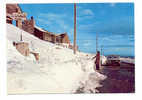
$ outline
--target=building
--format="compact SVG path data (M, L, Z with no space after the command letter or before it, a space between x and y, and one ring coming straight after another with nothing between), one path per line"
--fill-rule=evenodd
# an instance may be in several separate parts
M24 13L22 13L22 11L20 7L19 8L18 4L7 4L6 7L6 22L10 24L13 24L14 21L16 21L16 26L20 28L22 28L22 20L26 20L26 14Z
M33 18L33 15L30 20L24 20L22 23L22 29L27 32L29 33L34 34L34 30L36 30L34 28L35 22Z
M55 34L53 32L49 32L40 28L35 25L34 17L32 15L31 19L27 19L26 15L27 17L26 13L23 13L19 5L17 4L7 4L6 7L6 22L10 24L13 24L13 21L16 21L16 26L29 33L43 40L48 41L54 43L65 43L70 44L70 41L68 36L67 33Z
M39 38L46 41L54 43L66 43L70 44L70 41L68 36L67 33L57 34L55 34L51 32L49 32L40 28L36 26L35 25L34 31L34 35Z
M10 24L13 24L15 20L16 24L16 26L22 29L27 32L32 33L30 34L34 34L34 27L35 23L33 18L32 16L30 20L28 20L26 16L27 16L27 14L22 12L22 11L19 5L17 4L7 4L6 7L6 22Z

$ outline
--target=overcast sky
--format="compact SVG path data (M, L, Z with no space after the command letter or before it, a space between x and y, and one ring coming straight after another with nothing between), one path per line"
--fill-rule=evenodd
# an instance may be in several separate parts
M80 3L78 4L77 5L77 44L79 47L80 51L92 53L96 53L96 32L98 35L98 41L99 51L102 45L105 56L106 55L113 54L117 54L125 56L134 56L134 4L132 3ZM32 15L36 21L36 25L42 28L51 32L60 33L67 32L71 41L73 42L73 4L19 4L22 9L24 13L25 11L28 15L29 19Z

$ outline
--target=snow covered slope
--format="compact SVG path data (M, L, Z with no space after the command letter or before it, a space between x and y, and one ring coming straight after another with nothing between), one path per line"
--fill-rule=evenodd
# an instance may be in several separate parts
M85 87L83 92L89 92L90 89L95 92L95 88L99 86L100 86L98 82L101 80L105 79L106 77L96 72L94 72L93 67L93 60L90 59L95 55L92 55L79 52L78 51L76 55L74 55L72 50L70 49L64 48L48 42L41 40L30 34L10 24L7 24L7 60L8 80L7 78L8 86L8 94L17 94L38 93L75 93L78 88L82 85ZM32 54L30 56L26 57L20 54L13 45L13 41L17 42L18 41L20 40L20 37L21 33L23 37L23 41L28 42L30 47L30 51L32 51L39 52L40 56L40 59L37 63L36 61ZM91 79L94 82L89 83ZM94 77L91 76L93 75Z
M121 62L132 64L135 64L135 59L129 58L120 58Z

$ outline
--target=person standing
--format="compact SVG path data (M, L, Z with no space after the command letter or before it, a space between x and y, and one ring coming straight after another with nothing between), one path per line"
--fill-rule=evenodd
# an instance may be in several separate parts
M100 68L100 52L98 50L96 56L91 59L97 58L96 59L94 62L94 63L96 66L96 70L99 70ZM94 67L94 69L95 69L95 68Z

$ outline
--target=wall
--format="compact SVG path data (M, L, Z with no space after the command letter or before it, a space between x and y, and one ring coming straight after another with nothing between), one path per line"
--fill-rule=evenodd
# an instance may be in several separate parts
M34 35L39 38L43 40L44 39L44 35L45 33L41 31L36 28L34 28Z
M32 16L30 20L24 20L22 23L22 28L23 30L32 34L34 34L34 25L35 23L33 18Z
M50 32L49 34L48 32L44 34L43 40L47 40L46 41L52 42L52 38Z
M23 55L25 56L29 56L30 51L29 50L29 44L24 42L20 42L18 43L14 43L14 45L19 52Z
M13 18L11 18L11 15L14 13L20 13L18 14L22 13L22 12L18 4L6 4L6 22L10 24L14 24L11 22L14 20L16 20L16 25L17 27L22 28L22 20L21 19L17 20Z
M50 33L44 33L44 35L43 40L44 40L54 43L66 43L70 44L70 41L68 35L65 33L57 35L49 32Z
M62 43L66 43L70 44L70 42L69 38L67 34L64 34L63 38L62 39Z

